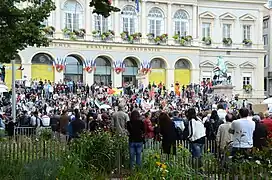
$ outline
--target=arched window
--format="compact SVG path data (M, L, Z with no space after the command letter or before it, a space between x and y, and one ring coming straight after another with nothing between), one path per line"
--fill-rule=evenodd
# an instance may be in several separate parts
M151 63L151 68L156 69L160 69L165 68L165 63L162 59L156 58L152 60Z
M94 30L103 33L108 31L111 30L109 26L110 21L110 17L106 18L104 16L100 15L94 14Z
M124 61L125 67L138 67L138 66L136 62L133 58L126 58Z
M164 16L161 10L157 8L152 8L149 13L148 16L148 32L154 34L154 36L159 36L163 33L164 29Z
M97 59L96 57L95 63L96 61L96 66L106 66L111 67L111 64L109 60L105 57L98 57Z
M179 34L180 36L184 36L188 35L189 29L189 23L188 16L186 12L182 10L180 10L176 12L174 16L174 22L175 34Z
M175 69L190 69L190 65L188 61L184 59L180 59L182 60L178 60L175 65Z
M33 57L31 62L33 63L31 64L45 64L52 65L53 63L53 58L49 55L44 53L41 53L37 54Z
M83 65L81 59L78 58L78 57L70 55L71 56L68 56L65 60L66 65L65 68L65 74L69 74L78 75L83 73Z
M83 28L83 20L84 12L82 7L77 1L73 0L67 0L64 6L64 15L65 21L64 28L66 28L73 31L74 30L80 30L78 29Z
M15 60L15 64L21 64L22 62L20 56L17 54L16 53L14 60Z
M132 34L136 32L138 17L137 19L137 15L135 7L131 6L126 6L122 11L121 19L122 21L122 31L125 32L129 32L127 33Z

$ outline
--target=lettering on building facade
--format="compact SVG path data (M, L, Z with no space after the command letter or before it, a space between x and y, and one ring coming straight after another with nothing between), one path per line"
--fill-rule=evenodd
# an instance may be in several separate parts
M161 50L157 48L147 48L133 47L127 47L126 50L133 51L145 51L149 52L149 51L153 52L157 52Z
M111 50L115 47L114 46L104 45L73 45L65 43L51 43L50 46L56 47L73 48L77 48L81 47L89 49L96 49L107 50ZM158 52L161 50L157 48L152 48L148 47L150 48L140 47L125 47L126 50L129 51L152 52ZM120 47L116 47L117 49L122 48Z

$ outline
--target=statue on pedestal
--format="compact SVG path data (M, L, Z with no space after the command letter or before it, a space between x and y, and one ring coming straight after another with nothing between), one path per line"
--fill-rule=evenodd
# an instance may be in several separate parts
M228 78L227 71L227 67L224 60L223 60L222 56L219 56L217 60L217 64L215 68L214 69L214 75L215 73L213 80L213 85L227 85L231 84L231 79L230 75Z

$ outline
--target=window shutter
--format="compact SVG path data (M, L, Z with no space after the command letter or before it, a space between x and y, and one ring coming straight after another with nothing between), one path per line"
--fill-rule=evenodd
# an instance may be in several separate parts
M121 33L124 32L124 26L123 19L123 15L119 16L121 17L120 22L120 31Z
M161 21L161 23L160 34L157 35L161 35L167 32L165 29L165 23L166 21L164 19L164 17Z
M92 21L91 19L92 23L91 21L92 25L92 31L95 31L96 29L95 25L96 19L96 15L92 15Z
M84 15L83 13L79 13L78 15L77 13L78 19L78 25L79 29L83 28L83 25L84 21L83 23Z
M134 17L135 27L135 32L140 32L139 29L139 19L141 18L138 18L137 14L135 18ZM144 33L143 31L142 33Z
M190 35L189 23L188 19L185 23L185 26L186 30L185 28L186 33L184 34L189 35Z
M151 29L150 28L151 22L150 24L150 19L148 19L147 22L147 33L151 33L150 31Z
M68 25L68 13L64 13L64 15L63 28L61 29L68 28L67 23Z
M108 30L113 30L112 24L112 20L113 16L109 16L108 19Z

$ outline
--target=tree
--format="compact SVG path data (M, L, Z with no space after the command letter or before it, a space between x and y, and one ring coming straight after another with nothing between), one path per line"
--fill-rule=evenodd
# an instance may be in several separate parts
M50 16L50 12L54 10L55 6L52 0L0 0L0 62L5 63L9 63L15 56L19 51L24 49L30 46L38 46L36 47L44 46L48 46L50 41L46 38L45 34L42 29L44 27L41 23ZM24 3L29 3L23 8Z
M105 17L106 17L110 16L111 12L119 12L120 10L120 9L111 5L112 0L91 0L90 5L90 7L94 7L93 13L99 14Z

